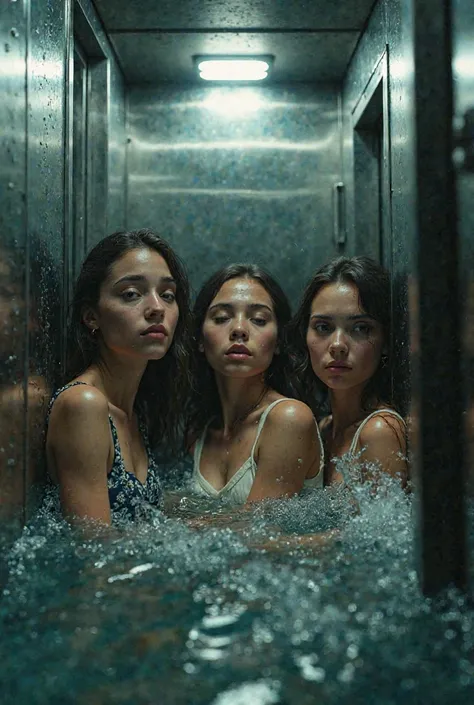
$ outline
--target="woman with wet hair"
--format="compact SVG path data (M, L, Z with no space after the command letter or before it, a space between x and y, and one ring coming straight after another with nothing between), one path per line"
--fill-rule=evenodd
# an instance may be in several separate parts
M222 499L235 506L264 499L288 496L298 493L304 486L313 487L322 485L322 450L318 427L310 409L303 403L287 397L286 375L288 360L282 341L284 327L290 319L290 307L282 290L275 280L257 265L233 264L222 269L212 276L199 292L194 309L192 366L193 390L188 406L187 421L187 438L194 457L192 487L197 494Z
M361 469L362 478L372 476L376 467L389 475L399 477L404 486L407 480L406 445L406 429L404 420L396 410L391 391L390 335L391 331L390 282L388 274L378 263L366 257L340 257L319 269L305 290L301 305L288 330L288 341L294 346L296 366L295 387L299 395L322 420L320 424L326 454L325 485L332 485L344 481L337 462L343 456Z
M46 447L49 475L59 487L63 513L68 517L95 519L108 524L141 516L150 505L161 506L161 486L150 448L159 442L176 447L179 421L188 387L188 351L186 340L190 310L188 279L182 264L168 243L149 229L128 232L118 232L105 238L90 252L82 266L74 291L70 321L67 383L53 395L50 405Z

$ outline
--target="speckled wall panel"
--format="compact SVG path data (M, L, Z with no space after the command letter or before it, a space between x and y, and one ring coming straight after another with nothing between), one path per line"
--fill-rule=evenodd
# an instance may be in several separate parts
M153 227L170 240L187 264L195 288L218 268L234 261L254 261L265 266L276 275L295 304L306 280L315 269L333 255L332 187L340 177L340 144L338 124L338 91L333 88L304 87L283 89L245 88L181 89L175 86L156 89L130 88L128 109L128 183L127 224L129 228Z
M125 0L94 0L108 30L125 29L129 28L152 30L157 27L166 29L173 28L189 29L204 28L282 28L361 29L373 3L373 0L353 0L333 3L302 0L238 0L231 3L226 3L219 0L163 0L142 0L139 4Z

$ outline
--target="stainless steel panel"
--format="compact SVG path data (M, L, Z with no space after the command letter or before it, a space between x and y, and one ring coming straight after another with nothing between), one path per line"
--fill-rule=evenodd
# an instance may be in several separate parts
M398 362L394 378L394 388L397 392L402 408L409 410L411 402L411 378L409 344L409 287L413 286L414 252L416 233L415 210L415 184L414 147L415 143L414 120L414 67L412 15L412 0L401 0L397 3L387 3L387 26L389 70L389 100L391 160L391 179L392 267L394 338L394 355Z
M223 3L219 0L182 0L178 2L171 0L143 0L139 3L129 2L125 0L96 0L96 6L108 30L123 29L179 28L184 29L209 28L279 28L361 29L369 14L374 0L350 0L350 2L308 2L308 0L238 0L231 3Z
M252 32L212 33L142 33L112 34L111 36L128 83L155 83L167 81L181 83L202 83L193 66L193 56L205 54L273 54L275 59L270 79L271 83L308 82L339 82L345 71L360 34L356 31L341 33L334 32L314 33L256 33Z
M20 528L23 517L25 449L24 402L26 353L26 323L27 301L25 272L26 256L26 144L24 127L26 120L26 97L25 93L27 40L27 8L23 2L3 4L0 16L0 121L2 128L0 143L0 404L0 558L4 553L4 546Z
M108 161L107 219L107 234L125 227L126 217L126 202L125 198L126 178L126 129L125 125L126 115L125 111L126 93L122 74L118 66L113 51L109 49L111 55L108 78L108 147L107 151Z
M69 20L69 4L64 0L51 0L47 3L31 2L28 62L28 114L27 123L28 145L28 259L29 263L28 320L28 354L29 360L27 406L28 455L27 464L27 501L31 502L28 511L35 506L35 490L44 475L41 460L46 407L52 388L57 384L60 373L61 330L66 302L64 287L65 209L65 99L67 31Z
M340 147L338 121L338 90L330 88L319 89L309 86L287 88L228 88L200 89L171 87L158 89L130 88L128 122L129 128L127 227L154 227L170 240L187 263L195 288L218 267L233 261L256 261L274 271L296 306L303 284L315 268L328 259L334 252L332 236L332 185L340 179Z
M10 535L7 527L19 528L25 514L30 514L36 504L35 490L41 480L45 414L47 400L61 373L60 363L68 272L65 257L68 220L67 161L69 154L69 133L66 128L67 86L72 3L68 0L52 0L30 3L26 0L13 0L3 3L0 18L0 120L3 126L0 144L0 332L0 414L0 550ZM102 144L105 162L115 164L115 179L108 198L107 183L101 194L104 223L109 219L114 228L124 225L124 93L122 79L112 50L89 0L82 2L98 28L110 59L105 86L110 82L109 103L103 108L112 149L108 151L106 142Z
M474 209L474 173L472 163L474 148L474 6L464 0L453 0L453 64L454 86L454 106L457 148L454 154L457 166L458 221L462 267L462 297L464 301L463 344L465 395L464 403L465 411L466 457L469 503L469 514L470 522L468 528L470 563L470 575L471 591L474 591L474 516L473 508L474 498ZM470 163L466 158L471 155Z
M87 107L87 196L86 200L87 216L87 227L86 252L107 235L107 212L106 208L108 183L108 159L107 155L108 139L108 81L109 65L106 59L102 59L89 64Z

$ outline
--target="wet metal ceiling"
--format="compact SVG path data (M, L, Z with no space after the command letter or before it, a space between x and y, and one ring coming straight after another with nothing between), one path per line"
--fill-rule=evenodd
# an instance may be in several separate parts
M281 83L297 81L312 82L334 82L342 79L359 36L374 4L374 0L238 0L234 3L230 0L95 0L95 4L114 46L128 83L197 82L191 57L204 54L274 54L275 60L271 82Z

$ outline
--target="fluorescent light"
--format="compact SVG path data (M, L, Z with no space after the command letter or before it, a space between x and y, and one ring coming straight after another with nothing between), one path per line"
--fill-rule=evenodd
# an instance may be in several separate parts
M200 73L200 78L209 81L260 81L267 78L271 63L269 59L241 58L229 58L202 58L197 61L197 67Z

